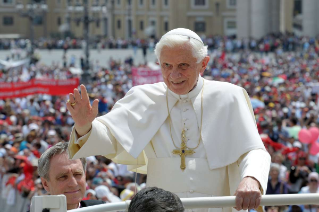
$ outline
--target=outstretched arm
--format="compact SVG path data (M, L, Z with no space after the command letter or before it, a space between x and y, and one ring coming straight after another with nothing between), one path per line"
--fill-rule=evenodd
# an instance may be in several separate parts
M114 146L116 143L112 135L109 130L106 126L95 119L97 115L98 111L98 101L96 98L91 106L87 92L87 91L84 85L81 85L81 95L78 89L74 89L74 93L69 93L69 100L67 103L67 107L70 112L75 123L70 137L69 146L69 158L75 158L86 157L94 155L103 155L114 154L115 150Z

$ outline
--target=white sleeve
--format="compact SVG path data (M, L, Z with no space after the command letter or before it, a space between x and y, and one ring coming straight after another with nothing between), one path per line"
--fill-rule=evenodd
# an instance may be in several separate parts
M239 160L239 166L240 170L241 178L242 179L248 176L253 177L257 180L258 180L263 190L264 195L266 193L269 173L270 165L270 156L268 152L266 150L262 149L257 149L255 150L250 151L242 156Z
M106 155L115 154L116 152L116 143L117 143L114 137L111 133L109 129L102 123L96 119L92 122L92 129L85 135L78 139L77 139L75 130L73 129L71 137L74 143L74 145L78 145L82 147L73 155L72 159L76 159L95 155L101 155L105 156ZM85 143L83 144L81 146L81 143ZM86 141L84 140L87 139Z

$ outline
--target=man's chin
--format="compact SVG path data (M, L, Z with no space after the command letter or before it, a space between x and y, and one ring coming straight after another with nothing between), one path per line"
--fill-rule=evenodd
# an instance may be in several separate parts
M79 196L78 197L66 196L67 198L67 204L71 205L74 204L78 204L83 198Z
M84 195L83 196L81 192L76 192L74 193L64 193L64 194L66 197L68 202L77 202L81 201Z
M184 95L188 93L188 92L184 90L186 89L171 89L171 91L178 95Z
M181 86L171 85L169 89L173 92L178 95L183 95L188 93L185 88Z

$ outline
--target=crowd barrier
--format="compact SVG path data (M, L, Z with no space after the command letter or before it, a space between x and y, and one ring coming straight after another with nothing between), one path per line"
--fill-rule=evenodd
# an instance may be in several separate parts
M261 206L276 206L299 205L319 205L319 193L315 194L294 194L272 195L263 195L261 199ZM235 196L225 196L223 197L210 197L188 198L181 198L185 209L212 208L235 207ZM32 199L32 203L33 207L31 212L40 211L44 208L54 209L54 211L59 212L66 212L66 199L64 195L59 195L57 196L46 196L36 197ZM104 204L82 208L71 210L68 211L77 212L98 212L121 211L127 211L130 201L124 201L126 202Z
M317 194L294 194L272 195L263 195L261 201L261 206L273 206L296 205L319 205L319 193ZM225 196L223 197L211 197L189 198L181 198L185 209L208 208L235 207L235 196ZM99 205L83 208L72 210L72 212L98 212L123 211L127 211L128 206L130 201L126 201L126 202L106 204L104 205Z

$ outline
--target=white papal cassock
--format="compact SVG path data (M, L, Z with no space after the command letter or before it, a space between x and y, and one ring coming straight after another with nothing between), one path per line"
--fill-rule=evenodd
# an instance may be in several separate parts
M270 162L270 158L264 147L257 130L248 95L244 89L229 83L206 80L199 76L198 84L188 95L177 95L169 90L167 99L166 96L167 87L163 82L150 85L136 86L129 91L124 98L118 101L111 112L93 120L91 132L78 139L73 128L70 140L69 149L70 157L74 159L94 155L103 155L118 163L127 164L130 170L148 174L147 186L156 186L175 193L181 198L192 197L227 196L234 194L241 180L247 176L253 177L259 181L263 194L266 190ZM181 159L179 155L171 154L175 148L170 133L166 98L168 101L168 106L172 122L172 135L176 145L180 147L182 130L186 129L187 147L196 147L201 133L202 139L194 154L186 157L186 168L183 172L180 168ZM189 211L237 211L231 208L218 209L198 209ZM199 133L201 123L201 96L203 88L203 114L202 129Z

